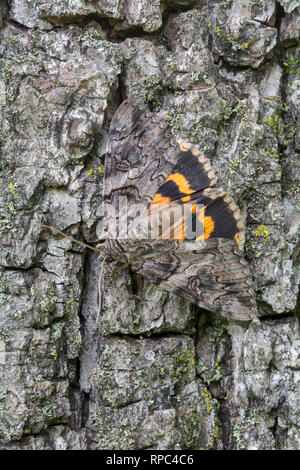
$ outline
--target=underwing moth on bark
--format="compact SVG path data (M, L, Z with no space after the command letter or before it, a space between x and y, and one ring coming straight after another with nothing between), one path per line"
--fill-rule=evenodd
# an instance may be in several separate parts
M104 190L105 218L109 222L118 212L118 221L123 217L119 206L121 197L126 197L126 203L129 210L127 237L112 234L108 228L105 242L101 246L100 258L110 258L130 264L131 268L151 281L201 307L231 319L243 321L252 320L257 314L251 273L241 251L244 243L245 227L238 208L233 200L223 189L216 186L217 178L210 162L195 145L174 138L165 120L153 113L144 105L130 99L123 102L114 116L110 127L108 148L105 167L105 186ZM165 219L171 220L169 231L163 227ZM141 207L140 211L134 211L134 207Z

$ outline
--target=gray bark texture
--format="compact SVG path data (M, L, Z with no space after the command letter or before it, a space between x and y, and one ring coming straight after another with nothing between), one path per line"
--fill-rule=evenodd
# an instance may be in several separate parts
M0 449L300 449L299 408L300 356L299 312L300 136L299 115L300 93L300 0L24 0L0 0L0 44L0 233ZM99 259L96 254L42 228L37 222L44 222L94 246L99 242L96 233L103 188L103 169L109 124L117 108L128 96L147 102L154 112L162 110L175 136L196 144L212 162L220 181L239 206L247 224L245 254L255 278L259 317L246 327L203 310L133 274L129 267L116 262L104 265L102 310L97 324Z

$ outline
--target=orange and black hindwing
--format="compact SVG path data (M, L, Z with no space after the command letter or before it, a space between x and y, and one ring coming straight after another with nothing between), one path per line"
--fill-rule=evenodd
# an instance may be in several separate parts
M209 161L194 145L179 140L180 150L179 159L172 172L165 180L154 197L149 208L149 214L154 214L161 210L162 214L176 206L176 210L171 211L171 229L167 232L162 231L158 239L196 240L214 238L234 239L241 249L244 242L244 225L238 207L225 191L220 188L214 188L217 179Z

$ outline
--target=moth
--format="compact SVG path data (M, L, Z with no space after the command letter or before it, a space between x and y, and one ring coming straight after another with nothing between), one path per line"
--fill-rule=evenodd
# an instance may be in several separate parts
M131 268L155 284L203 308L227 318L242 321L252 320L257 314L253 282L248 264L242 255L245 233L245 228L239 209L231 197L221 188L217 188L217 178L210 162L196 146L182 140L176 141L166 120L151 112L146 105L128 99L122 103L112 120L109 132L109 142L105 165L105 176L104 199L106 207L105 219L110 220L118 211L120 197L126 197L129 209L138 206L145 207L144 212L137 214L132 213L128 230L131 236L124 238L108 235L101 245L100 256L103 260L109 258L129 264ZM169 210L179 208L179 212L173 214L169 235L165 236L160 223ZM136 236L138 227L149 228L149 216L160 213L151 226L157 236ZM185 231L201 219L201 230L195 233L193 238L187 239ZM183 216L181 210L188 205L190 209Z

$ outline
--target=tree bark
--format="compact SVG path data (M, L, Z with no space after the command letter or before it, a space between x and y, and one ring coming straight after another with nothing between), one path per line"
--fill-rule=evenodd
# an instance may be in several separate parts
M299 118L300 88L300 5L298 0L211 0L85 0L52 1L36 0L12 0L0 4L0 139L1 143L0 206L1 251L0 260L0 449L299 449L299 386L300 360L299 310L300 136ZM244 254L255 277L259 317L246 327L203 310L135 275L127 265L106 262L104 270L102 310L97 324L99 262L97 254L43 228L40 223L51 225L94 247L99 242L96 231L102 199L103 173L109 123L118 107L128 96L146 102L155 113L163 110L174 135L197 145L211 161L221 184L238 204L248 227Z

